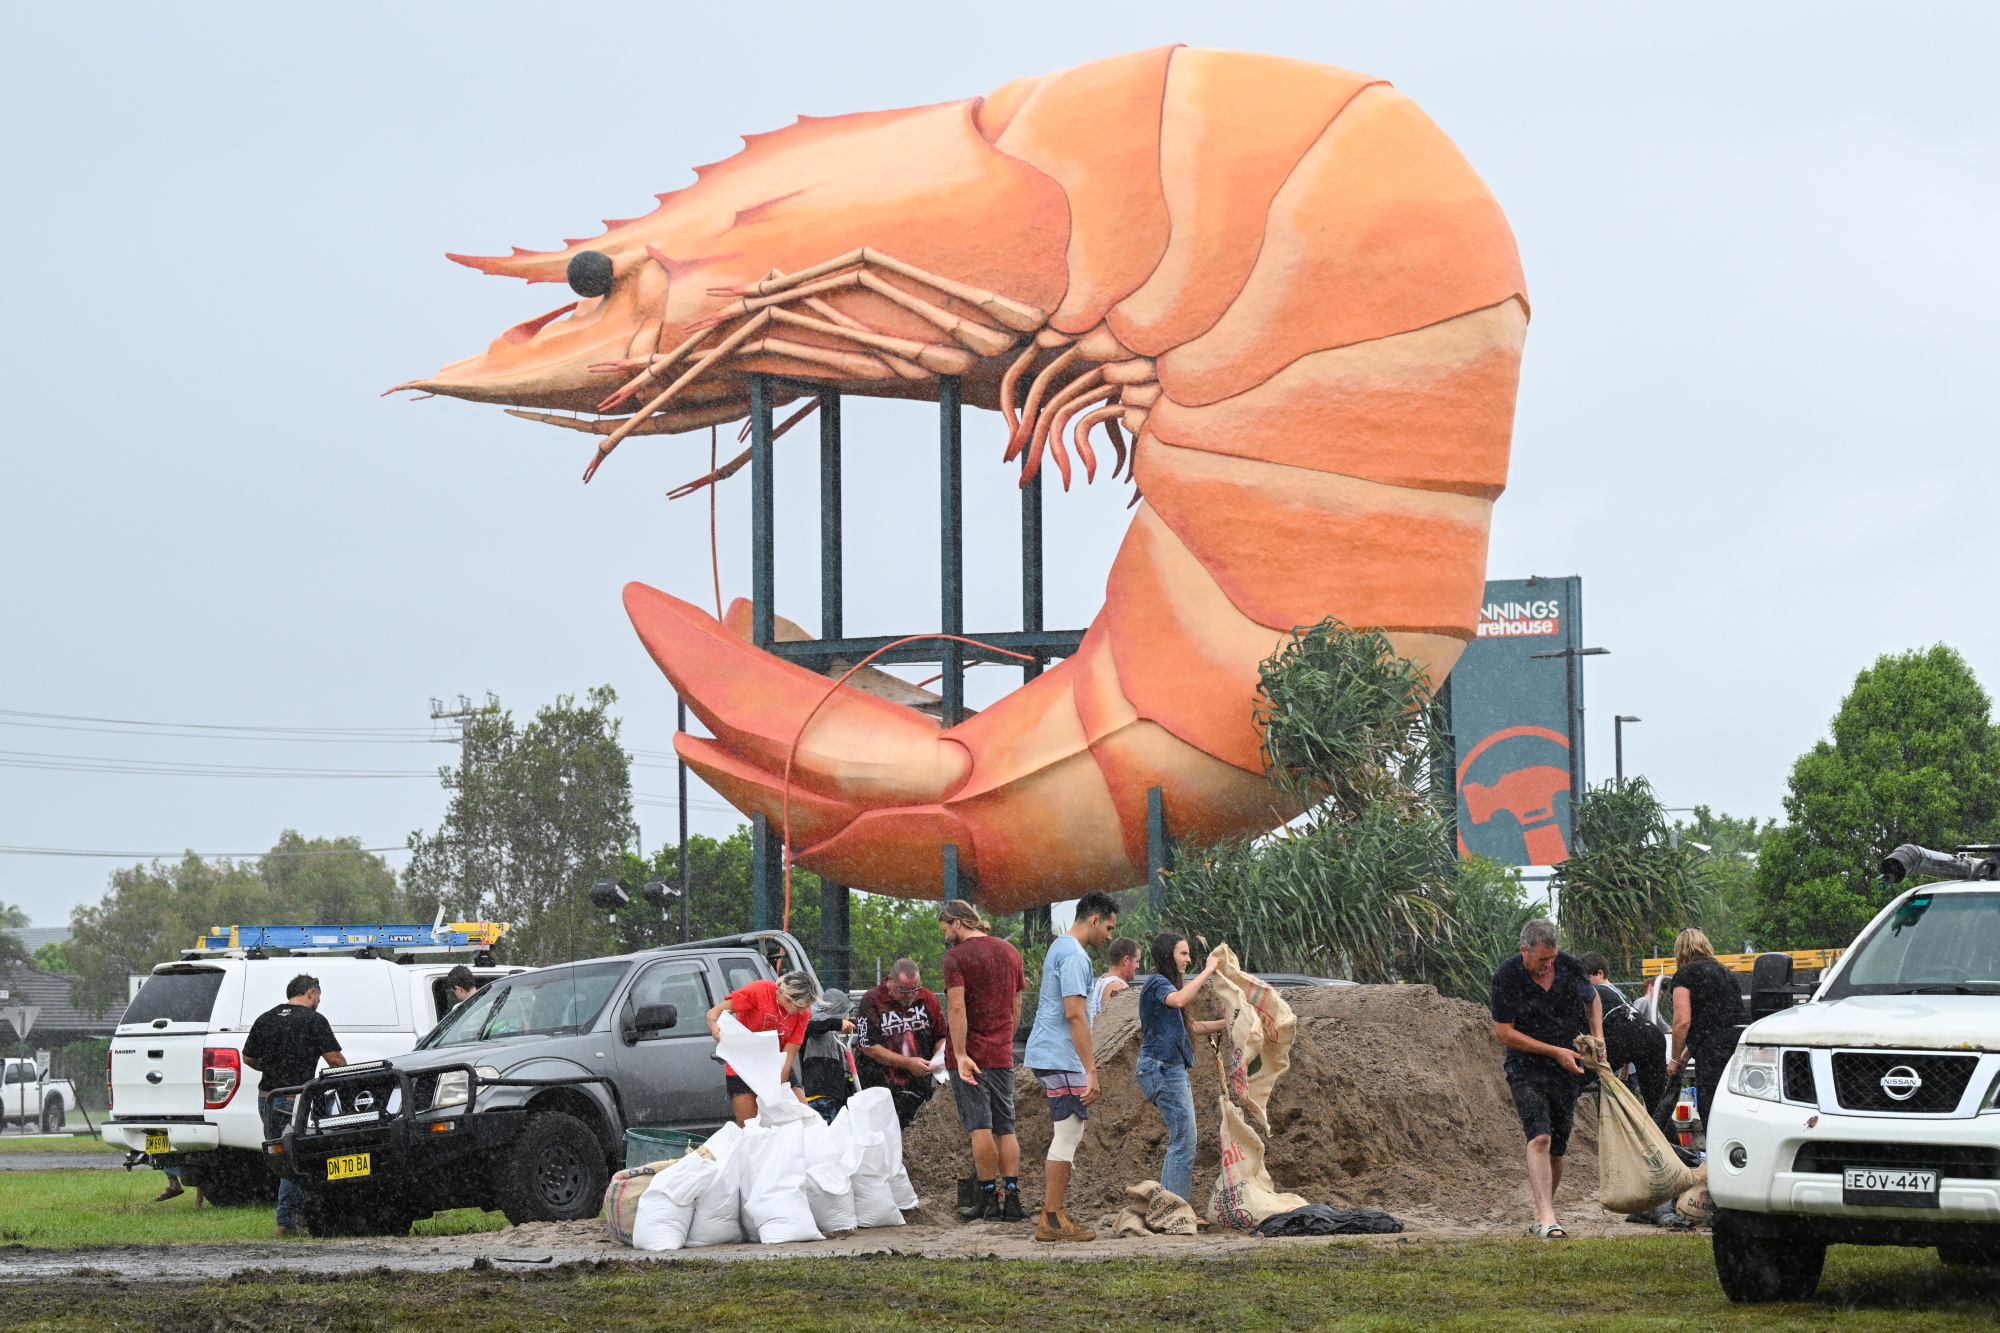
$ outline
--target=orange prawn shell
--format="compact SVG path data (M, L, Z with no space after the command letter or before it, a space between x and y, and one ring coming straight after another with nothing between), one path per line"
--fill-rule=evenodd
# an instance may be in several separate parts
M1120 418L1131 432L1131 475L1143 495L1107 579L1105 600L1077 654L953 729L759 651L688 603L633 584L625 600L643 642L714 736L678 738L682 756L738 808L789 821L796 860L842 884L917 898L936 897L947 843L982 906L1001 913L1144 878L1147 791L1161 789L1171 830L1191 844L1258 834L1297 813L1264 778L1253 712L1260 666L1297 627L1329 617L1386 630L1397 648L1441 681L1476 625L1492 502L1504 491L1527 302L1518 253L1498 204L1456 147L1410 100L1376 77L1274 56L1164 46L1009 83L983 99L815 120L757 137L650 213L560 251L465 261L486 271L555 282L581 247L613 257L613 292L552 318L529 319L419 389L533 406L589 407L604 390L586 365L666 348L730 297L715 295L864 248L1046 312L1015 393L1038 403L1017 434L1071 474L1063 426ZM769 352L737 360L687 390L709 416L742 405L748 371L818 377L845 392L934 397L910 368L864 383ZM827 292L827 306L889 336L940 343L938 328L876 292ZM966 402L992 405L1012 350L964 377ZM790 322L765 329L780 342L838 350L841 339ZM964 318L982 318L970 305L895 275L885 279Z

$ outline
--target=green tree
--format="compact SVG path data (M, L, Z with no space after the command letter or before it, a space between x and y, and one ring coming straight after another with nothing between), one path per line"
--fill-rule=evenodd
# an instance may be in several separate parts
M79 978L72 986L72 1003L88 1013L103 1014L126 999L128 975L147 972L157 963L171 960L212 927L233 925L366 923L393 919L399 914L394 871L376 855L360 851L360 838L308 839L286 829L268 857L256 860L211 862L190 853L178 863L155 862L112 871L110 892L96 905L76 908L72 914L72 938L63 949L63 959Z
M619 741L620 722L609 713L617 694L606 685L591 690L580 707L573 696L560 696L524 727L496 705L464 720L460 765L439 770L441 781L452 797L443 823L435 834L412 832L406 880L412 903L426 914L441 906L452 920L501 920L514 928L502 948L513 961L539 965L609 953L616 947L614 928L588 898L589 886L598 878L615 877L638 833L632 817L629 760Z
M1707 887L1702 853L1671 836L1665 813L1645 778L1590 788L1575 806L1576 849L1555 871L1551 884L1558 896L1561 925L1576 949L1600 951L1626 976L1638 975L1640 958L1654 955L1690 920Z
M1442 984L1469 990L1468 970L1490 950L1493 918L1510 919L1519 899L1482 864L1459 865L1448 819L1450 771L1443 717L1423 670L1395 653L1384 634L1328 621L1301 631L1263 666L1256 719L1263 732L1265 772L1304 816L1265 838L1185 851L1173 878L1165 914L1183 933L1230 944L1251 967L1327 974L1374 982L1435 978Z
M34 951L33 962L36 968L45 972L69 972L73 970L71 956L67 945L60 942L51 942L41 946Z
M0 902L0 930L28 928L32 921L27 912L18 906Z
M873 983L877 959L885 967L899 957L911 957L921 965L928 983L938 985L944 946L937 922L938 904L850 890L851 983L858 988ZM743 824L721 841L699 834L689 836L691 939L709 938L748 932L755 922L751 890L752 836L749 826ZM680 904L670 904L665 917L642 898L643 885L654 878L679 888L678 847L669 845L644 858L627 850L614 875L633 897L620 913L613 948L635 950L680 940ZM794 867L790 929L815 958L819 957L822 888L820 878L802 867ZM1018 934L1018 917L996 925L996 932ZM774 927L783 915L781 906L773 912Z
M1777 826L1776 820L1738 819L1698 804L1690 821L1675 821L1673 830L1678 841L1700 853L1705 882L1694 909L1693 918L1721 952L1735 951L1751 940L1752 924L1761 904L1756 891L1757 862L1766 839Z
M1756 889L1761 906L1751 926L1761 945L1774 948L1832 947L1846 944L1891 894L1876 876L1881 856L1906 842L1949 851L1955 844L1990 841L2000 812L2000 757L1989 697L1957 651L1942 645L1881 658L1860 673L1832 722L1830 739L1820 741L1794 764L1785 801L1786 824L1766 837L1757 862Z

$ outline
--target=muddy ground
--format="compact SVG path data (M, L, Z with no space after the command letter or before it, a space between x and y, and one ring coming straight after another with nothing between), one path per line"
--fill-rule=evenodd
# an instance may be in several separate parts
M1407 1224L1445 1230L1525 1229L1534 1218L1523 1166L1524 1142L1486 1010L1422 985L1293 988L1282 992L1299 1018L1291 1065L1272 1093L1267 1165L1277 1187L1318 1203L1386 1209ZM1136 989L1112 997L1094 1025L1096 1056L1104 1091L1078 1155L1070 1192L1070 1213L1087 1224L1116 1215L1126 1185L1157 1177L1165 1142L1164 1123L1139 1091L1134 1076L1139 1042ZM905 1162L925 1203L955 1198L957 1178L972 1175L970 1156L946 1087L939 1090L906 1134ZM1581 1098L1557 1210L1565 1221L1598 1224L1613 1220L1596 1206L1596 1104ZM1197 1043L1194 1086L1199 1134L1193 1202L1205 1216L1218 1165L1218 1067L1206 1040ZM1026 1071L1016 1071L1024 1194L1031 1204L1042 1195L1041 1165L1051 1134L1040 1088Z
M1523 1141L1485 1011L1422 985L1288 989L1299 1020L1291 1067L1272 1095L1268 1165L1276 1185L1317 1203L1384 1208L1405 1223L1408 1240L1522 1233L1533 1219L1522 1164ZM1137 995L1129 990L1110 1000L1095 1027L1104 1092L1077 1160L1069 1211L1106 1237L1089 1245L1055 1246L1031 1242L1031 1224L958 1224L952 1215L958 1178L971 1173L969 1153L946 1088L930 1101L905 1137L905 1160L923 1204L904 1227L873 1230L803 1245L709 1247L687 1255L719 1260L891 1253L945 1257L1058 1257L1079 1260L1166 1254L1201 1257L1314 1242L1255 1238L1235 1233L1115 1240L1108 1236L1126 1184L1157 1177L1165 1127L1136 1088ZM612 1242L602 1221L539 1224L464 1236L45 1251L0 1246L0 1281L91 1273L144 1279L221 1276L258 1267L330 1273L372 1270L440 1271L484 1264L511 1271L602 1259L654 1260ZM1575 1236L1660 1235L1655 1228L1632 1226L1596 1207L1595 1109L1582 1099L1557 1211ZM1205 1214L1217 1167L1217 1068L1205 1042L1198 1045L1194 1087L1201 1130L1194 1201ZM1016 1079L1023 1151L1023 1189L1031 1204L1041 1196L1041 1163L1051 1131L1038 1086L1023 1072Z

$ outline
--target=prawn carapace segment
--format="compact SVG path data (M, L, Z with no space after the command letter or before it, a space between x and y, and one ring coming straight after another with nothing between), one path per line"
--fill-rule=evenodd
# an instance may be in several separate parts
M788 429L810 411L815 390L934 401L953 375L966 405L1000 411L1008 434L1000 455L1027 481L1048 465L1066 486L1103 479L1133 485L1135 509L1078 653L948 730L930 712L936 697L871 667L842 684L761 650L690 603L635 583L625 603L645 645L711 735L678 737L679 753L736 807L788 825L796 861L855 888L935 897L948 845L981 906L1002 913L1145 877L1147 791L1160 788L1175 836L1197 842L1262 833L1298 813L1265 778L1255 717L1260 667L1297 628L1329 618L1384 630L1399 651L1441 682L1475 630L1492 502L1504 491L1527 302L1516 248L1497 203L1443 131L1379 77L1277 57L1166 46L1015 81L982 99L814 120L760 136L647 213L558 250L462 261L488 272L574 286L574 303L525 317L479 354L407 387L494 403L594 439L587 477L628 437L672 435L747 416L752 374L765 372ZM677 497L726 483L742 458L695 465Z

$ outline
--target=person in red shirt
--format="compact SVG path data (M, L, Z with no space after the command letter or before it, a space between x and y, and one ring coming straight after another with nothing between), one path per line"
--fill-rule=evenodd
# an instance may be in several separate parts
M1018 1190L1019 1143L1015 1128L1013 1035L1019 1023L1020 997L1026 985L1021 956L1012 944L988 934L988 924L968 902L954 899L944 904L939 920L948 947L942 966L949 1007L949 1039L945 1061L962 1127L968 1134L982 1197L976 1205L958 1210L962 1220L1025 1221Z
M766 979L748 983L706 1012L707 1024L712 1036L720 1040L719 1018L726 1012L732 1013L749 1032L776 1032L784 1057L779 1077L789 1082L794 1062L805 1039L810 1010L819 997L807 975L795 971L775 981ZM758 1100L754 1090L725 1063L725 1081L737 1125L742 1125L758 1114ZM791 1089L800 1102L807 1101L802 1090L795 1086Z

